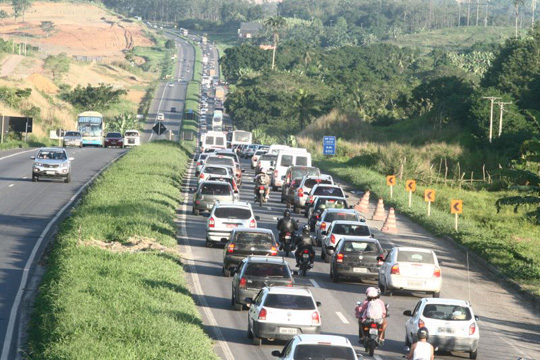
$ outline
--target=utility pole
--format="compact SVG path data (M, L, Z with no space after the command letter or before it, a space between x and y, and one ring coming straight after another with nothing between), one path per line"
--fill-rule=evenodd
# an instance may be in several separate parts
M490 144L492 142L493 128L493 113L494 101L502 98L498 97L482 97L485 99L489 99L491 102L490 114L489 133L489 140Z
M531 2L532 18L532 24L531 28L534 28L535 18L536 1L537 0L532 0Z
M484 23L484 27L487 27L488 19L487 21L488 15L488 7L489 5L486 1L485 7L486 5L485 12Z
M4 134L5 130L4 129L4 125L5 121L4 120L5 118L3 114L2 114L1 118L0 129L1 130L0 137L0 143L3 143L4 141Z
M508 105L513 103L511 102L497 102L500 108L500 112L499 127L498 136L500 137L502 133L503 115L504 109L504 105Z

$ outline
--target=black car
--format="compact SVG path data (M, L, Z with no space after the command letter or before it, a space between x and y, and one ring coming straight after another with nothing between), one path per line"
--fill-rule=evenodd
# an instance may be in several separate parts
M372 238L360 239L353 239L344 237L340 240L331 259L330 270L330 276L334 282L339 282L343 277L351 280L378 279L379 268L382 264L382 260L384 257L384 252L378 240Z
M249 256L243 259L239 266L234 270L234 277L232 283L232 290L231 303L235 310L241 311L246 303L245 298L254 298L264 286L288 286L292 287L294 285L293 274L290 269L288 263L281 257L255 256Z
M223 275L227 277L231 276L231 268L236 268L241 262L245 258L250 255L272 256L276 256L278 245L271 230L259 228L234 228L229 239L224 248L223 261Z

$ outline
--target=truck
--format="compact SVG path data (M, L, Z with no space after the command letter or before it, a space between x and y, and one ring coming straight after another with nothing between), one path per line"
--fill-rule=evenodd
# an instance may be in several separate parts
M207 37L205 36L201 36L201 43L203 44L207 44Z
M238 145L246 144L248 145L252 143L252 133L247 131L239 130L235 130L232 132L231 145L231 146Z
M181 35L187 37L188 35L188 30L183 28L179 29L181 30Z
M215 89L215 99L216 99L223 102L224 100L225 102L225 88L221 86L217 86Z

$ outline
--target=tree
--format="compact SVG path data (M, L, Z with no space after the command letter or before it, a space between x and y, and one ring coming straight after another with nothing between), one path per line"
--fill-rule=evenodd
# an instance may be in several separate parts
M70 60L66 53L62 53L58 55L51 55L46 58L45 61L44 67L52 72L54 78L60 75L69 71L70 65Z
M12 8L13 6L15 20L20 16L22 16L22 20L24 23L24 17L25 13L31 6L31 0L12 0Z
M41 21L41 25L40 26L43 31L47 34L46 37L48 38L50 34L55 29L55 25L54 22L50 21Z
M79 109L92 109L98 111L104 111L110 108L114 104L119 102L121 95L127 94L127 91L123 89L113 89L113 86L100 83L98 87L94 87L89 84L84 88L79 85L69 93L63 95L62 98L70 103Z
M170 49L174 49L175 47L175 41L170 39L168 39L165 43L165 48Z
M301 130L311 123L313 119L322 113L320 102L317 98L315 94L309 93L304 90L305 89L300 88L294 95L294 101L292 106L290 109L290 114L293 118L297 120Z
M273 48L272 61L272 65L271 69L274 70L275 64L275 60L276 52L279 40L279 30L283 28L287 24L284 18L280 16L275 16L267 19L264 23L266 27L270 28L273 34Z
M132 129L136 129L138 125L138 121L134 115L130 113L122 113L122 114L115 116L107 122L107 130L117 132L123 133L127 130Z

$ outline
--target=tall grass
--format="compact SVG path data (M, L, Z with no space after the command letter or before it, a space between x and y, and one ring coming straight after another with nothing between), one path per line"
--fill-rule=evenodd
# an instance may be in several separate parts
M48 258L48 269L39 291L31 321L28 358L36 359L216 359L210 340L203 330L199 314L186 286L183 270L177 250L175 216L181 198L180 187L189 154L178 145L168 142L153 142L132 150L102 175L70 217L61 225L59 233Z

